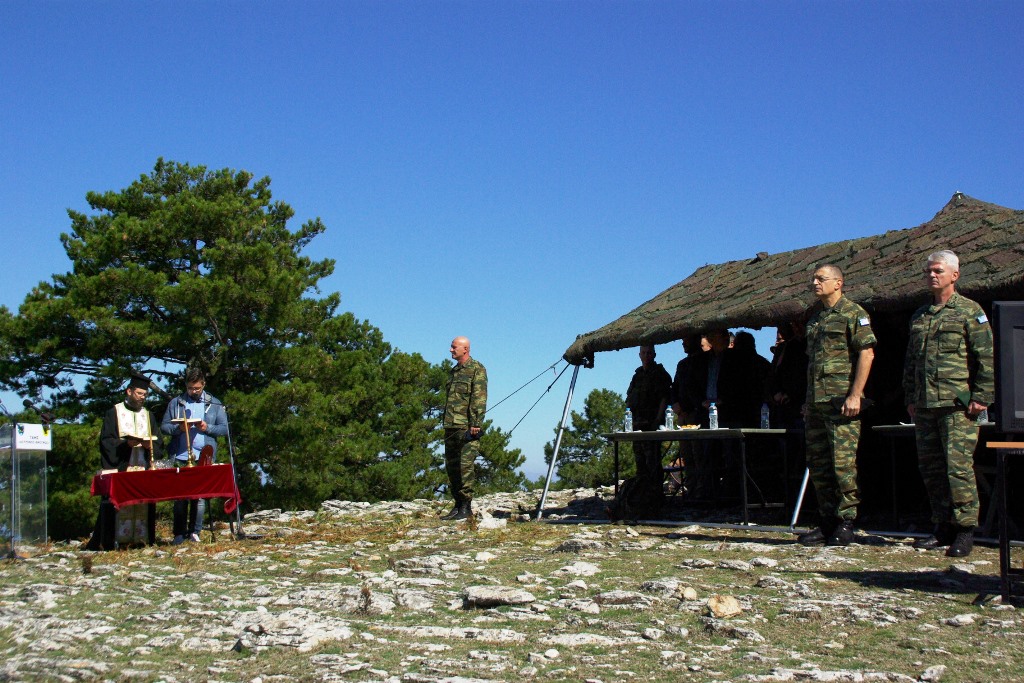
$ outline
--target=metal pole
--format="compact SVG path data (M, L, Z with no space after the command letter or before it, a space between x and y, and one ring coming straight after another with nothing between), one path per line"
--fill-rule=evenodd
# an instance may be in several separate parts
M809 468L805 468L805 472L802 481L799 493L796 502L790 526L790 530L794 529L798 520L803 500L809 480Z
M236 531L235 535L236 539L244 539L245 536L243 532L240 511L240 491L237 482L237 473L235 466L233 443L230 428L230 420L228 416L227 406L222 403L220 404L225 412L226 436L227 438L230 464L232 468L234 486L237 503L235 508L236 520Z
M575 365L566 400L561 421L557 435L552 457L549 467L541 500L539 504L536 516L536 521L540 521L542 517L544 507L550 484L555 468L563 434L565 429L569 414L575 386L580 366Z

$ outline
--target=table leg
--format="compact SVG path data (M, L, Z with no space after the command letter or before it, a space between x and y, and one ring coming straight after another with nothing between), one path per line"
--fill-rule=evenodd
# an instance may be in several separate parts
M746 454L745 439L739 439L741 467L741 495L743 510L743 521L744 525L749 524L748 495L747 484L747 471Z
M1005 452L1002 448L996 452L997 472L997 480L996 489L1000 499L998 503L999 507L999 519L998 523L999 543L1000 580L1001 597L1004 601L1008 601L1010 597L1010 552L1008 530L1008 515Z
M618 497L619 489L619 442L615 440L613 449L614 453L614 493L616 498Z
M889 443L890 459L891 492L892 508L892 514L894 529L898 530L900 528L898 498L896 448L896 438L892 437L888 439Z

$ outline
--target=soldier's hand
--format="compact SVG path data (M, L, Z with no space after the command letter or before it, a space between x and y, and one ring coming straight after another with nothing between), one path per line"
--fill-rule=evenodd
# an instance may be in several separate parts
M970 417L974 418L980 413L988 407L981 404L976 401L972 400L969 404L967 409L967 413Z
M479 427L470 427L469 430L470 435L474 437L474 438L478 436L481 432L481 428Z
M916 408L915 404L912 403L907 405L907 411L912 423L915 419Z
M854 417L859 414L861 407L861 397L847 396L841 411L844 417Z

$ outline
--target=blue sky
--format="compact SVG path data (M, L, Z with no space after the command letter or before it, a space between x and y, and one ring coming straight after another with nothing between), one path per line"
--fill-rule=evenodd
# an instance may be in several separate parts
M70 267L58 238L69 226L66 209L86 210L86 191L122 189L160 158L272 177L274 195L297 210L293 228L318 215L328 228L305 253L338 261L322 292L340 291L343 308L378 326L392 345L440 363L453 336L465 333L490 372L492 404L555 362L577 335L608 323L704 265L913 226L929 220L956 191L1013 208L1024 208L1024 5L1018 2L316 2L93 2L5 0L0 6L0 200L5 257L0 272L0 303L14 310L34 284ZM559 420L571 373L567 373L512 435L532 478L543 472L542 448ZM573 407L598 386L624 391L638 358L628 350L598 355L596 369L581 371ZM555 376L551 372L491 413L498 426L510 430ZM682 349L661 346L659 358L671 371ZM764 355L772 335L758 336Z

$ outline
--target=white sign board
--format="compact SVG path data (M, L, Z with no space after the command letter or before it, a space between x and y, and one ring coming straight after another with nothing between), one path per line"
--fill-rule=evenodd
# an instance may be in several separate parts
M14 449L23 451L32 450L44 450L48 451L52 449L52 429L50 425L17 423L14 430Z

